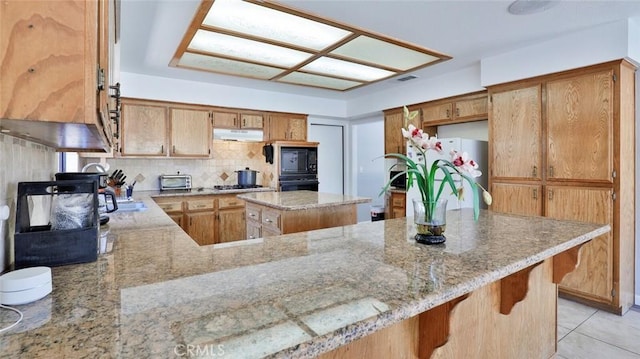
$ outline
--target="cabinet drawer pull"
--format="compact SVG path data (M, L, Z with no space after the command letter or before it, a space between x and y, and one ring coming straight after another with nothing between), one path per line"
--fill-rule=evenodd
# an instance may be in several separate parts
M255 239L255 237L251 235L247 238L251 239Z
M267 218L265 218L265 222L270 223L274 222L270 219L268 218Z
M255 217L258 216L254 213L249 213L249 216L251 217Z
M231 206L236 205L237 205L237 202L228 202L227 205Z

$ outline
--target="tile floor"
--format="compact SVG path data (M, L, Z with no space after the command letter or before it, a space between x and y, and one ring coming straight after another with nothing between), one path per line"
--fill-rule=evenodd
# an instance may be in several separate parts
M640 359L640 311L630 309L623 317L589 307L567 300L558 298L558 350L555 359L589 359L593 358Z

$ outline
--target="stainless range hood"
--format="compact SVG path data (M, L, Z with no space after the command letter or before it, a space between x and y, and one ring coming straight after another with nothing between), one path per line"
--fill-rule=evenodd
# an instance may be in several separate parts
M239 141L250 142L263 142L263 130L253 130L231 129L223 129L215 128L213 131L213 139L216 140Z

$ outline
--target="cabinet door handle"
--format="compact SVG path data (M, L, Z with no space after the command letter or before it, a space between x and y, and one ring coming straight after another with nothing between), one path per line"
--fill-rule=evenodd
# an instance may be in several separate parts
M533 177L537 177L537 166L534 165L533 167L532 176Z
M246 127L246 118L243 118L242 121L242 127Z
M549 169L549 177L553 177L554 175L554 170L553 166L550 166Z
M450 115L450 111L448 108L446 111L446 118L451 118Z
M256 217L256 214L254 213L249 213L249 216L252 217Z
M161 145L161 153L164 154L164 147L165 146Z
M177 153L176 152L175 146L174 144L172 148L173 154Z
M237 126L237 120L235 116L233 119L234 128L235 127Z
M255 239L255 237L251 235L247 238L251 239Z
M190 218L189 225L192 226L192 218Z
M538 195L537 191L538 193L537 189L533 189L533 199L536 199L537 200Z
M268 218L267 219L266 217L265 222L269 223L272 223L272 220Z
M456 117L459 117L460 116L459 109L460 108L456 108Z
M548 190L548 198L549 200L553 200L553 192L552 190Z

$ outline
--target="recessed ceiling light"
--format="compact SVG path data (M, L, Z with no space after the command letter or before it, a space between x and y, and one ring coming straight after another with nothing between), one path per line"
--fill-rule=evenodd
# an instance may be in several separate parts
M170 66L207 71L217 73L345 91L403 74L450 59L452 57L429 49L303 12L272 1L256 0L203 0L175 53Z
M545 11L558 4L560 0L517 0L510 4L508 8L508 12L515 15L525 15L537 13Z

